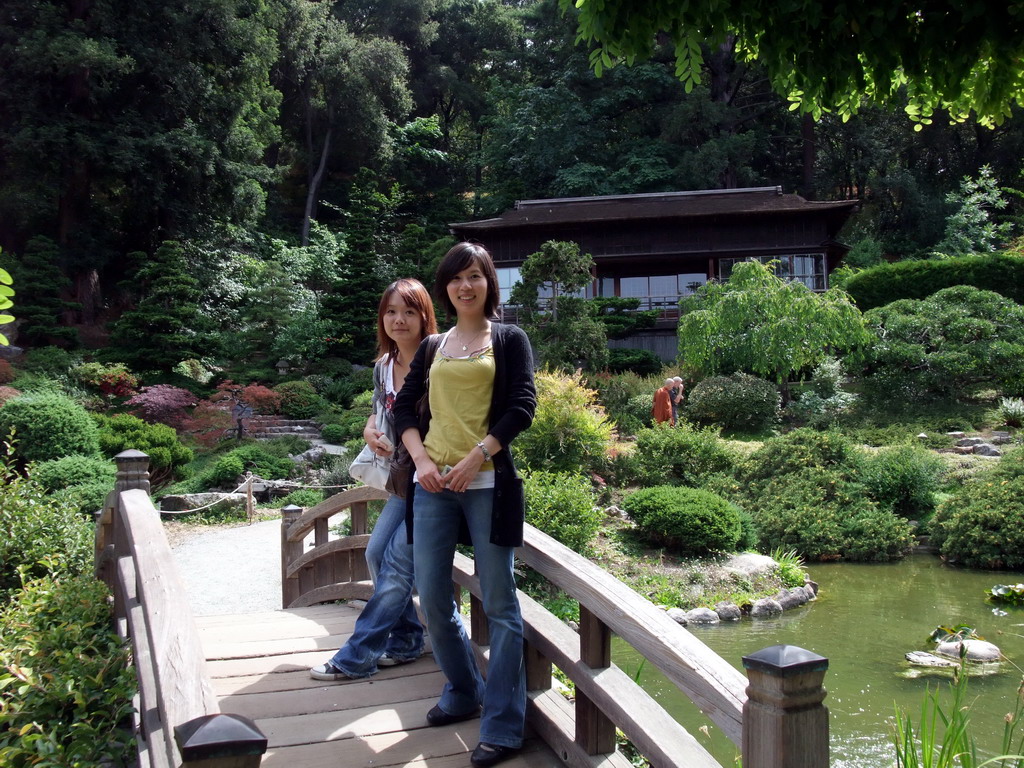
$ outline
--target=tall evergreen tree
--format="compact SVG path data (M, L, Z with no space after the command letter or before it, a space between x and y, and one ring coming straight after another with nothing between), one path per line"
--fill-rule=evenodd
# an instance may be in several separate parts
M18 317L21 321L18 330L18 343L25 346L48 345L73 346L78 344L78 332L65 324L65 313L78 307L75 303L63 300L62 295L71 282L60 271L61 254L58 245L49 238L40 236L30 239L21 256L7 262L12 276L18 287L19 294Z

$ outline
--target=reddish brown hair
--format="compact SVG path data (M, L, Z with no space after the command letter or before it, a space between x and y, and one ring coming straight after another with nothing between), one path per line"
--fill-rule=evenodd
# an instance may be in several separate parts
M397 344L386 334L383 323L383 318L389 304L396 295L405 304L419 311L421 318L421 342L427 335L437 333L437 327L434 308L428 291L418 279L404 278L391 283L384 291L378 307L377 326L377 347L378 359L395 355L398 351Z

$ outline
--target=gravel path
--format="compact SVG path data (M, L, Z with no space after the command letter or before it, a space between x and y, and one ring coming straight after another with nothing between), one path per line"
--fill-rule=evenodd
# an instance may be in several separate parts
M165 524L171 548L181 574L192 610L196 616L246 613L281 609L280 541L281 521L276 519L237 526L182 526L171 523Z

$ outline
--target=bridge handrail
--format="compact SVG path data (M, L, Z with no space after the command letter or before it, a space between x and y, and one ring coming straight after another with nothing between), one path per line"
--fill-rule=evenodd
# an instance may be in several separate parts
M618 635L655 666L690 699L742 750L745 768L828 768L828 711L821 705L826 659L791 646L774 646L744 658L745 677L661 610L595 564L528 524L517 557L581 605L578 634L525 594L518 593L523 610L530 723L569 766L624 765L616 755L616 728L621 729L639 751L658 767L721 768L702 746L631 678L611 662L611 636ZM299 507L282 510L282 576L291 582L291 594L285 586L285 607L372 594L372 584L365 579L365 563L357 562L366 544L366 501L387 498L386 493L363 487L341 493L303 513ZM470 591L470 633L482 664L487 665L487 624L472 560L458 553L452 568L455 586ZM327 520L345 509L352 509L352 536L328 541ZM576 696L572 705L551 689L553 663L576 684ZM313 550L303 553L303 539L312 530L318 531Z
M130 641L139 686L135 704L135 728L140 766L155 768L199 767L215 768L256 768L267 745L267 739L250 719L238 715L221 713L206 667L198 631L159 516L149 496L148 456L138 451L125 451L117 456L117 480L96 520L96 575L108 585L114 598L114 622L120 635Z

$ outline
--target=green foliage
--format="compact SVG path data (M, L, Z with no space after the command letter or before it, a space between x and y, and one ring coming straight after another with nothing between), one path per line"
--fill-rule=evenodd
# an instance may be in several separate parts
M585 300L574 295L592 281L593 258L588 254L582 254L577 242L552 240L543 243L539 251L528 256L520 268L520 280L513 286L510 301L521 306L521 325L528 334L539 359L549 367L573 370L582 367L593 370L603 370L608 359L607 340L604 326L595 320Z
M131 373L123 363L106 364L95 362L89 362L73 368L71 372L75 379L83 385L112 397L127 397L133 395L139 384L138 378Z
M15 295L14 289L10 287L13 283L13 279L10 274L6 269L0 268L0 310L8 310L13 306L13 302L10 297ZM0 325L7 324L12 322L16 319L5 311L0 317ZM5 335L0 334L0 345L9 346L9 341Z
M41 392L25 394L6 403L0 411L0 436L7 436L14 430L19 441L18 456L25 461L44 461L74 454L95 455L100 447L96 425L85 410L67 396L54 393Z
M735 373L729 376L715 376L703 380L691 389L686 406L686 414L694 421L704 424L713 424L725 429L762 429L777 422L780 412L780 396L777 387L765 380L742 373Z
M659 374L663 365L661 359L654 353L648 350L627 348L615 348L608 351L608 370L613 373L621 373L629 371L641 376L653 376Z
M676 426L660 425L638 431L633 453L635 480L643 485L655 485L674 484L699 487L713 474L731 470L735 459L732 453L720 439L716 430L695 428L687 424Z
M302 488L291 492L282 498L274 500L271 506L279 508L284 506L293 505L308 509L318 504L324 500L324 492L320 490L311 488Z
M903 299L925 299L942 289L960 285L968 285L982 290L995 292L1024 305L1024 259L1004 253L959 256L945 259L909 260L880 264L861 271L847 282L845 288L858 306L864 312Z
M816 294L801 282L781 279L758 261L737 263L727 283L706 283L692 296L681 301L682 314L678 328L680 360L708 374L746 372L784 384L793 374L819 364L831 353L854 351L870 339L864 328L862 316L845 293L835 290Z
M18 340L20 344L33 346L49 344L78 345L78 334L76 330L61 323L60 319L65 311L79 308L78 304L64 300L62 294L70 285L70 281L62 272L59 266L62 260L61 250L51 238L37 235L28 241L21 257L9 263L11 276L17 284L20 294L18 310L19 319Z
M0 613L0 763L11 766L45 765L50 766L127 765L134 761L135 737L123 723L132 711L132 698L136 690L135 675L130 665L130 649L113 629L107 587L90 576L62 577L48 576L27 582Z
M1013 605L1024 606L1024 583L1012 584L998 584L992 587L986 595L987 599L992 602Z
M321 431L321 438L326 442L330 444L342 444L349 436L344 426L340 424L326 424Z
M533 470L524 472L524 488L526 500L526 521L574 551L587 556L592 550L591 544L601 525L601 511L596 508L594 494L590 481L587 477L574 473Z
M285 382L274 387L274 392L281 396L281 413L285 416L292 419L305 419L314 417L325 408L325 403L308 381L300 380L298 381Z
M794 550L784 551L780 548L776 548L769 554L776 562L776 568L783 585L787 587L794 587L803 586L806 581L806 572L804 568L804 559Z
M632 371L613 375L605 373L588 373L586 378L588 386L598 392L598 399L604 406L610 418L616 423L620 434L633 434L642 427L650 425L653 392L661 386L662 381L640 376Z
M949 685L950 702L945 707L940 700L938 689L927 691L922 702L920 720L916 730L908 714L897 708L893 738L896 768L1020 768L1024 765L1024 757L1020 753L1021 744L1019 731L1024 715L1024 700L1017 695L1013 712L1008 712L1004 720L1002 741L996 757L979 754L971 730L970 721L971 701L967 696L969 676L965 668L960 667Z
M875 339L868 349L866 357L867 372L892 394L899 393L908 398L939 394L959 395L970 386L987 383L999 385L1010 394L1024 393L1024 307L995 293L965 286L944 289L923 300L901 300L870 311L865 317Z
M595 391L586 387L580 372L566 373L546 370L536 373L537 407L531 427L519 435L512 448L517 464L526 468L575 473L592 471L603 462L613 435L613 426L598 403Z
M104 482L109 484L108 490L112 489L117 470L113 462L90 456L73 455L38 463L32 469L31 475L46 491L53 492L64 487L96 482Z
M5 533L0 539L0 597L20 586L23 578L29 580L52 574L56 575L84 573L90 568L93 556L92 527L78 513L76 508L46 495L44 488L32 478L27 478L14 471L10 457L0 470L0 529Z
M1024 398L1001 398L998 410L998 417L1003 425L1014 427L1019 427L1024 426Z
M787 415L794 417L812 427L829 427L838 422L841 417L848 413L857 400L857 395L845 392L841 387L843 376L841 363L834 358L828 358L813 369L809 387L805 388L795 401L791 401L786 410Z
M937 256L958 256L976 253L993 252L1009 239L1013 226L1008 222L996 223L991 218L992 212L1004 210L1009 203L1000 189L990 166L984 165L978 170L978 178L964 177L958 191L947 193L946 203L958 205L958 209L947 219L945 235L935 248Z
M233 488L241 475L248 471L264 479L282 479L290 476L295 466L293 462L285 456L277 455L265 444L256 442L242 445L233 449L218 459L211 469L196 478L195 482L206 488L217 486Z
M589 301L589 308L595 319L604 326L607 338L612 339L621 339L654 326L659 316L659 310L639 310L640 299L621 297L597 297ZM616 371L610 356L609 361L609 370ZM660 371L661 363L659 358L658 367L651 374ZM629 350L633 352L638 352L643 350Z
M155 370L170 373L181 360L208 356L217 351L217 338L209 321L199 307L203 289L181 244L169 240L162 243L151 256L143 253L132 254L136 266L129 285L137 294L137 306L124 312L113 325L110 339L111 347L105 352L111 359L125 362L135 371Z
M114 488L114 481L92 481L69 486L55 492L53 498L60 503L69 505L84 516L89 517L103 508L107 496Z
M70 370L76 363L76 359L72 354L61 348L54 346L35 347L23 356L20 366L24 371L52 378L58 378L67 376Z
M99 445L103 454L111 458L126 450L138 450L149 455L151 482L155 485L159 485L171 479L194 458L194 452L181 443L175 430L165 424L148 423L137 417L129 414L117 414L113 416L97 415L93 416L99 428Z
M741 529L739 508L717 495L703 490L670 486L656 486L639 490L627 496L623 503L624 509L648 540L680 553L698 555L713 551L734 551L740 538Z
M1002 477L993 472L979 477L966 485L939 505L932 523L932 539L944 556L954 562L970 567L1001 569L1019 569L1024 567L1024 475Z
M842 470L848 474L858 471L864 457L848 438L836 431L819 431L808 429L798 429L767 441L756 451L738 465L736 475L740 483L745 485L765 483L781 475L798 472L809 467Z
M670 3L580 0L559 0L563 12L572 12L577 23L578 40L592 45L589 62L598 76L619 62L629 63L654 56L658 34L667 34L675 51L675 72L689 91L700 82L705 50L733 44L736 57L744 63L759 62L776 93L790 100L792 109L810 113L818 120L824 112L836 111L845 120L867 104L898 100L906 90L908 116L918 127L931 123L934 110L947 110L953 120L962 122L971 117L984 125L1001 124L1022 97L1016 87L1023 73L1024 23L1011 12L966 13L962 5L949 2L934 8L934 13L920 14L879 2L865 6L837 8L820 0L806 0L782 8L738 2Z
M873 499L884 509L890 509L900 516L912 519L919 519L934 510L936 494L940 487L945 464L935 453L919 446L903 445L878 452L867 459L864 466L863 481Z

